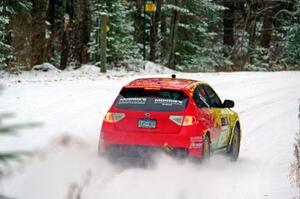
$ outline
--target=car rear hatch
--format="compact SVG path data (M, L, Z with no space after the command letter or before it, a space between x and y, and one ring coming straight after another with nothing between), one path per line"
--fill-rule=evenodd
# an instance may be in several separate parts
M124 88L120 93L115 102L114 107L116 113L115 114L120 116L120 120L115 122L115 128L121 131L132 132L164 133L177 133L181 130L181 125L177 123L177 124L172 120L174 116L183 116L188 103L188 98L182 91L178 90L169 90L165 89L153 90L149 90L142 88Z

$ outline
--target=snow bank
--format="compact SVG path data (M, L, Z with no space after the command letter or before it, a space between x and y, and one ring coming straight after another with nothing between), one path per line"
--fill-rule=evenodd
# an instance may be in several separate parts
M15 74L10 74L6 72L0 71L0 84L12 84L28 82L50 82L65 81L84 80L93 81L98 80L119 78L139 76L143 76L166 75L171 76L169 75L175 72L163 66L150 62L146 62L144 70L142 66L131 66L134 67L139 67L140 70L132 70L128 71L125 67L115 68L111 69L113 70L108 70L107 73L101 73L99 67L94 65L83 65L77 69L73 69L72 67L68 67L66 70L62 71L56 68L52 64L46 63L40 65L34 66L32 71L22 71L22 73L17 75Z
M45 63L43 64L34 66L32 69L33 70L46 72L51 71L58 71L60 70L56 68L56 67L49 63Z
M166 67L158 64L156 64L152 62L147 62L145 65L145 69L143 70L147 73L154 74L170 74L177 73L177 72Z

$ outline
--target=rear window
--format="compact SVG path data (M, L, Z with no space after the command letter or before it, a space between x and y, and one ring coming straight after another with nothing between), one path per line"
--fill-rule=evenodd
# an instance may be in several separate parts
M114 105L116 108L128 110L152 111L159 112L179 112L183 111L186 107L188 103L188 98L182 91L172 90L146 90L142 88L141 89L133 88L128 88L126 89L122 89Z

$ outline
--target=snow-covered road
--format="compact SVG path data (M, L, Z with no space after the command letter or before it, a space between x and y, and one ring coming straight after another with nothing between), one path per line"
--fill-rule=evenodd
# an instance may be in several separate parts
M220 154L215 154L209 162L204 164L196 164L189 162L179 162L164 156L157 157L157 164L155 168L148 169L134 168L120 168L96 158L98 137L101 121L103 117L122 85L138 77L144 77L155 76L142 74L129 77L118 75L96 77L66 78L33 81L27 78L20 83L10 78L3 78L0 82L7 87L0 98L0 112L17 112L16 118L4 122L10 123L41 122L42 126L32 129L22 130L18 137L0 137L0 150L12 150L17 149L36 150L36 155L26 161L24 166L20 166L1 182L0 191L14 197L25 199L48 199L75 198L79 195L81 199L112 198L121 198L138 199L142 198L183 199L192 199L196 198L215 199L221 198L246 199L274 198L279 199L292 198L297 195L297 190L291 186L289 177L290 165L293 160L293 145L295 136L298 131L298 109L297 100L300 96L300 72L252 73L244 72L240 73L225 73L195 74L179 73L178 77L196 79L206 81L212 85L223 99L233 99L237 105L234 109L240 114L243 133L240 157L237 162L232 162Z

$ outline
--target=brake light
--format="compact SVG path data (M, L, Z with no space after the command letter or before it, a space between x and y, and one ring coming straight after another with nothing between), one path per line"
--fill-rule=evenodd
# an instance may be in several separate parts
M105 122L114 123L118 122L125 117L125 114L123 113L117 113L107 112L104 118L104 120Z
M156 90L154 91L159 90L160 90L160 87L145 87L144 90Z
M194 124L195 120L196 120L194 116L185 116L183 122L182 126L189 126Z
M104 118L105 123L106 122L113 123L113 119L112 114L111 112L107 112Z
M180 126L189 126L194 124L196 120L194 116L182 116L173 115L169 116L169 119L176 124Z

